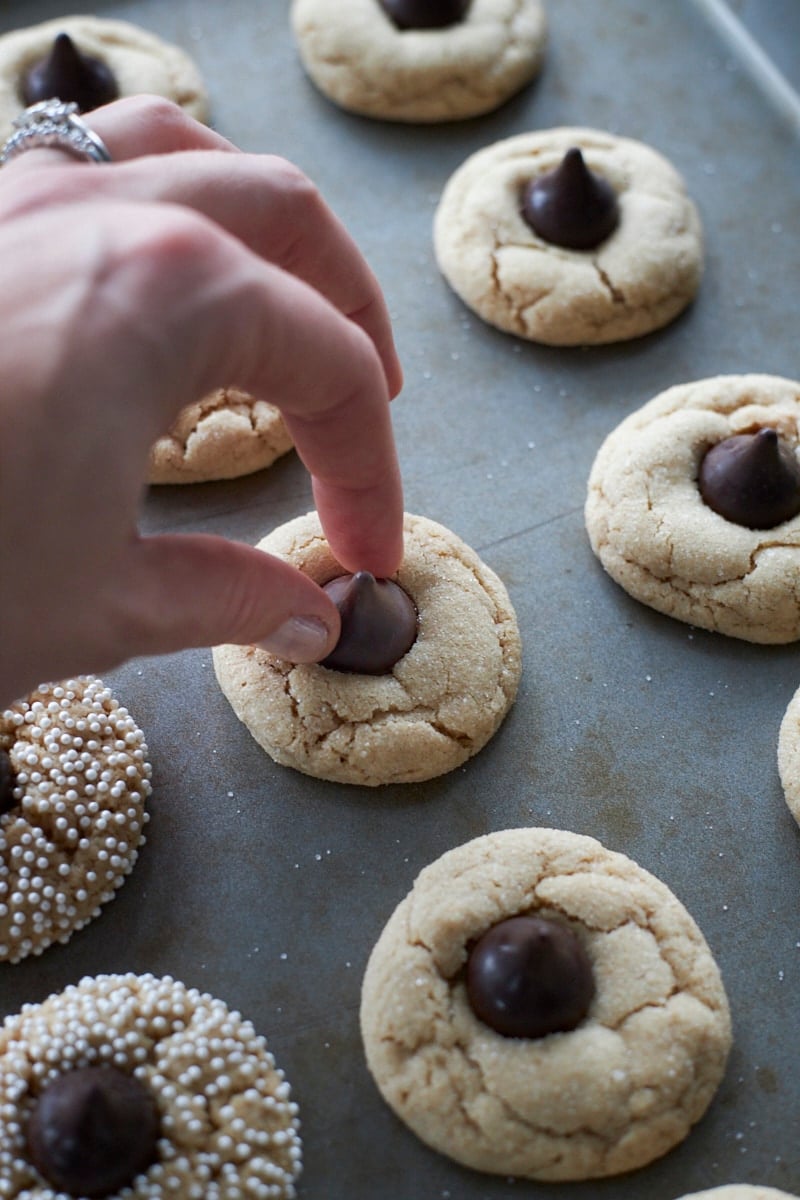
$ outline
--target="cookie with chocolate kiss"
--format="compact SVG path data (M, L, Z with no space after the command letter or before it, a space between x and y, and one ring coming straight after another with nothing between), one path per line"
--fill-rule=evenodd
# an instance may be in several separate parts
M276 529L259 542L258 548L285 560L332 593L342 615L342 636L332 655L321 663L294 664L253 646L218 645L212 653L217 680L236 713L262 748L277 762L323 780L371 787L428 780L461 766L494 736L515 698L521 670L521 643L516 617L503 583L457 535L425 517L404 515L404 558L391 581L377 579L365 572L345 577L327 542L317 514L311 512Z
M367 1066L384 1100L418 1137L434 1149L473 1169L541 1181L588 1180L622 1173L645 1165L677 1144L705 1112L722 1077L731 1040L728 1005L718 969L697 925L667 886L626 857L585 836L558 829L517 828L485 835L450 850L423 868L386 923L370 955L362 987L360 1021ZM532 804L547 805L548 797L529 795Z

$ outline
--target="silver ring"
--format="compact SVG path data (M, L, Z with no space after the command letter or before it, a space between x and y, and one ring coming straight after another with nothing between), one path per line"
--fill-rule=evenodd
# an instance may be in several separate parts
M13 122L15 131L5 143L0 152L0 166L28 150L40 147L54 147L68 152L80 159L97 163L111 162L111 155L101 138L89 128L78 114L78 105L53 98L27 107Z

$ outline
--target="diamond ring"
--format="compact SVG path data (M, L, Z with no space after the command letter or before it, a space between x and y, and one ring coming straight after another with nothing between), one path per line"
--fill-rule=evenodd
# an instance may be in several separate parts
M102 139L90 129L78 114L78 106L74 103L65 103L55 98L37 103L25 109L13 122L15 130L0 150L0 166L29 149L41 147L53 147L64 150L81 159L97 163L111 162L111 156Z

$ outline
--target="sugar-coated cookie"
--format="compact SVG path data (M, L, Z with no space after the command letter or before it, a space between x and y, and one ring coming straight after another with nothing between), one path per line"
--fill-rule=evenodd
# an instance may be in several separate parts
M424 1142L466 1166L498 1174L557 1181L599 1178L639 1168L676 1146L704 1114L722 1077L731 1040L729 1009L719 971L698 926L670 890L628 858L605 848L592 838L558 830L531 828L492 833L455 848L424 869L388 921L370 957L362 986L361 1025L368 1066L386 1102ZM536 1037L503 1036L475 1015L468 989L475 945L499 923L521 915L537 917L567 930L589 958L595 989L586 1017L567 1031Z
M399 28L379 0L292 0L291 19L302 62L317 87L342 108L375 118L405 122L439 122L470 117L493 110L528 83L539 71L546 38L546 19L541 0L471 0L463 19L441 28Z
M28 103L23 94L23 78L28 70L48 55L58 34L67 34L81 54L101 61L112 73L120 97L144 93L161 95L180 105L192 116L202 121L208 118L208 102L205 87L197 66L184 50L131 23L88 15L67 15L35 25L14 30L0 36L0 137L4 139L11 133L13 120Z
M797 459L800 383L768 375L736 375L716 377L671 387L625 419L603 442L590 473L585 513L591 546L612 578L638 600L666 614L693 625L757 643L785 643L800 639L800 515L769 528L749 528L726 518L704 501L697 481L706 451L732 436L751 435L767 428L777 431L790 456Z
M150 456L149 479L150 484L180 484L236 478L265 468L292 448L292 440L279 410L267 402L255 398L239 389L230 387L218 390L182 410L169 432L156 442Z
M144 804L151 791L151 768L143 733L101 680L83 677L54 685L44 685L0 714L0 962L17 962L31 954L39 954L53 942L64 942L100 913L100 906L112 898L135 864L148 817Z
M795 820L800 824L800 689L798 689L789 702L780 726L778 744L778 768L786 802Z
M744 1184L731 1184L683 1196L678 1200L797 1200L797 1197L786 1192L763 1186Z
M521 669L521 647L516 618L503 583L458 536L425 517L405 516L405 558L395 578L418 607L418 638L387 674L346 673L316 664L294 665L257 648L225 645L214 649L213 658L218 681L238 717L273 760L322 779L369 786L426 780L454 769L476 754L497 730L515 698ZM322 585L342 573L325 540L316 513L309 513L275 530L260 542L258 547L292 563Z
M703 252L700 218L677 171L661 154L639 142L592 129L563 127L518 135L487 146L469 157L448 180L434 218L434 243L439 268L459 297L489 324L535 342L564 346L613 342L643 335L669 323L694 297L701 277ZM522 215L524 191L533 181L555 170L569 150L580 149L587 168L613 188L620 213L617 226L595 249L572 249L544 240Z
M155 1145L144 1146L145 1165L137 1175L107 1191L93 1190L88 1194L135 1200L239 1200L242 1196L286 1200L296 1195L294 1182L300 1170L301 1148L296 1104L291 1100L289 1086L254 1026L219 1000L167 977L127 974L91 976L38 1004L27 1005L0 1026L0 1192L5 1200L55 1200L63 1194L31 1161L40 1158L31 1131L54 1088L67 1088L73 1097L80 1096L82 1073L105 1069L99 1077L131 1084L154 1113ZM62 1146L54 1165L44 1153L44 1169L54 1166L83 1183L86 1171L99 1172L104 1154L90 1155L86 1141L92 1134L92 1119L81 1122L78 1112L75 1153ZM141 1117L114 1129L121 1155L128 1141L140 1138ZM49 1114L51 1140L59 1132L58 1123L70 1117ZM84 1101L90 1119L92 1098Z

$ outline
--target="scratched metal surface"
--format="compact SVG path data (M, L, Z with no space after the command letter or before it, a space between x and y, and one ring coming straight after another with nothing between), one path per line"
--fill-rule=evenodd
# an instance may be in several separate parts
M654 4L639 0L558 0L550 3L552 37L541 81L495 114L463 124L436 128L395 127L345 115L315 93L299 67L280 0L106 0L93 6L99 15L135 20L192 51L208 80L217 128L249 150L283 152L305 167L352 230L386 288L408 381L394 411L409 507L456 530L507 581L526 647L518 704L493 742L463 770L423 785L371 791L318 782L273 765L239 725L216 686L207 651L133 663L107 677L147 732L156 776L149 840L131 877L99 920L38 960L0 969L0 1014L91 973L132 970L168 973L213 992L254 1020L285 1068L303 1111L306 1165L299 1192L307 1200L573 1198L665 1200L730 1181L755 1182L800 1193L800 1094L795 1009L800 980L800 838L782 799L774 757L779 721L800 677L797 648L760 648L689 629L636 604L606 578L588 548L581 520L585 481L600 440L623 416L672 383L722 372L761 371L797 375L799 133L719 32L700 0ZM425 1148L385 1109L364 1068L357 1025L360 979L371 944L423 864L478 833L523 824L546 824L591 834L631 856L670 885L700 923L724 972L736 1028L728 1074L707 1117L679 1149L630 1177L582 1185L541 1186L470 1173ZM504 135L564 123L591 123L651 142L680 167L702 212L707 234L707 270L697 304L671 328L638 342L599 350L550 350L519 343L470 316L437 275L431 252L430 222L443 182L469 152ZM152 492L144 506L144 530L210 530L249 542L311 506L306 477L293 455L266 472L237 482ZM65 13L69 7L48 0L3 4L0 31Z

